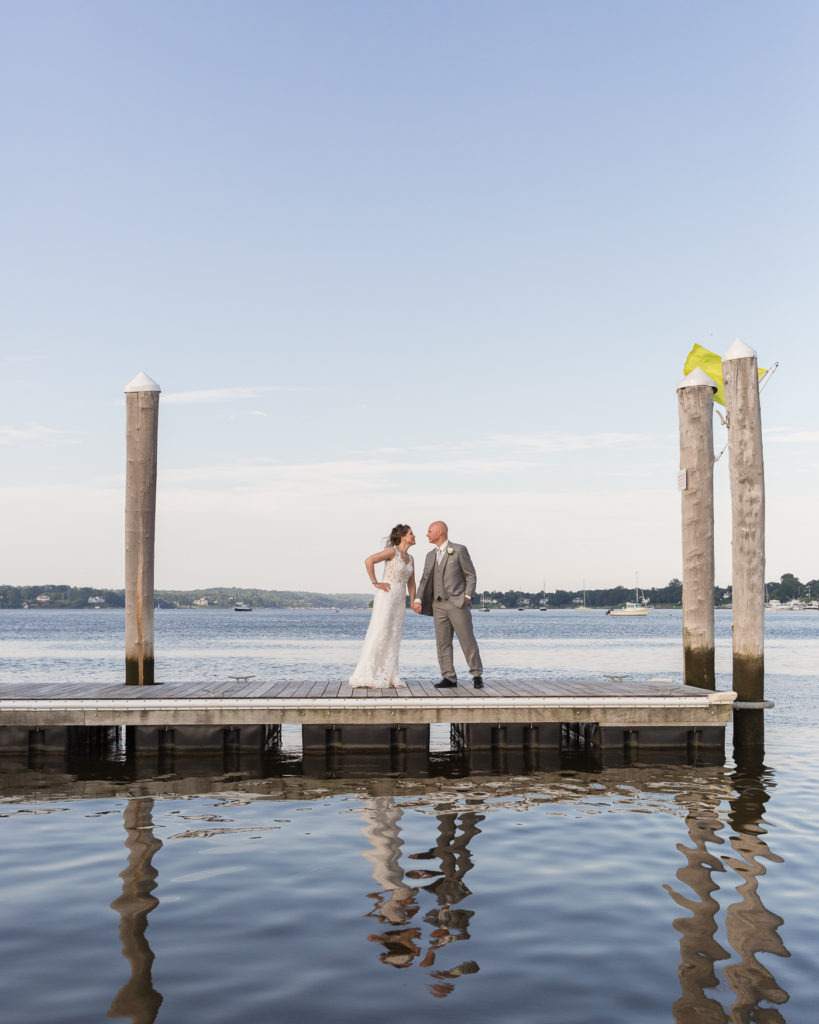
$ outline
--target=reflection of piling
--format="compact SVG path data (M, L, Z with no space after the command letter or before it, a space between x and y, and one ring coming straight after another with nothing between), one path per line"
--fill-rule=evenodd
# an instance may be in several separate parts
M790 997L772 973L773 956L786 957L790 955L779 934L783 919L763 905L758 889L758 879L765 874L765 863L782 863L782 859L766 843L765 805L768 801L771 775L765 768L758 751L746 762L738 759L726 820L721 818L724 795L721 786L698 786L689 792L682 791L676 799L685 814L691 843L676 846L687 862L675 873L683 888L664 887L676 904L687 912L672 923L680 933L680 970L681 997L673 1006L674 1021L683 1024L692 1022L785 1021L769 1004L783 1005ZM724 994L730 986L735 1000L727 1012L712 993ZM718 855L710 848L726 841L726 823L730 828L731 852ZM735 899L730 891L730 878L738 879ZM714 966L720 961L726 961L720 979ZM724 910L724 927L719 935L718 916Z
M154 562L159 386L142 372L126 386L126 498L125 526L126 684L149 685L154 683Z
M716 388L712 379L698 367L680 382L677 389L679 412L680 442L680 480L682 516L683 580L682 601L684 680L686 684L715 690L714 589L713 396Z
M737 339L723 357L722 365L728 422L732 511L732 529L733 687L741 703L761 703L764 699L764 632L765 504L762 432L756 352ZM762 709L746 708L735 712L735 741L742 745L761 745L764 739Z
M731 800L728 820L734 832L730 841L734 856L722 858L742 880L735 890L740 899L727 901L725 921L726 936L736 955L733 962L726 967L724 973L735 997L730 1009L730 1019L740 1021L763 1020L785 1020L780 1014L770 1009L769 1004L783 1005L790 995L778 982L770 969L774 963L772 956L787 958L790 954L779 934L785 920L764 906L759 891L759 878L766 874L766 863L782 863L782 858L771 849L764 838L767 830L764 817L765 805L769 799L768 785L771 775L757 759L746 763L738 759L733 779L735 795ZM757 959L761 953L765 959L764 963Z
M153 1024L163 998L154 988L151 973L154 956L146 937L148 915L160 902L153 894L156 884L157 871L152 865L153 856L163 845L154 835L152 817L153 799L138 798L129 800L122 815L127 836L128 864L120 876L123 882L121 894L110 906L120 914L120 937L123 955L130 963L131 977L115 996L107 1013L110 1018L130 1018L133 1024Z
M718 877L725 869L720 858L709 849L710 845L721 842L720 833L724 825L718 814L718 795L708 786L688 793L683 791L676 799L684 811L691 844L679 843L676 848L686 861L677 871L675 876L684 888L664 887L674 902L687 913L673 921L673 926L680 934L680 948L681 960L678 975L682 991L680 999L673 1005L673 1020L679 1024L701 1021L711 1024L727 1024L728 1019L720 1004L711 994L719 985L715 963L730 959L730 954L719 942L716 916L720 909L719 901L712 894L719 889Z

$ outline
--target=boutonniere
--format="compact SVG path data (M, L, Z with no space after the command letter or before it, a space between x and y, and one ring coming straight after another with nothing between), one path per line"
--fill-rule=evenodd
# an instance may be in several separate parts
M454 555L455 552L453 547L448 547L446 550L447 555L450 556Z

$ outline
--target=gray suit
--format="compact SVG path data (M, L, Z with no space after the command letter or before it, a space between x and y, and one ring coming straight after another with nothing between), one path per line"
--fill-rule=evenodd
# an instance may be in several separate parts
M456 681L453 659L453 633L457 636L472 677L482 677L483 670L478 646L474 636L471 612L465 600L474 598L477 580L473 563L465 546L448 541L443 546L444 554L440 566L437 560L437 547L428 553L416 595L421 602L421 614L433 615L439 664L443 679Z

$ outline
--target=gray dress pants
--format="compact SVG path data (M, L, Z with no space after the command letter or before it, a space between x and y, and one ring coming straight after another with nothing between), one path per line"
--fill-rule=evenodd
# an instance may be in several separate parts
M466 607L460 608L446 599L433 599L433 617L438 659L442 677L455 682L457 678L453 661L453 634L457 636L472 677L482 676L483 670L478 646L473 630L471 610Z

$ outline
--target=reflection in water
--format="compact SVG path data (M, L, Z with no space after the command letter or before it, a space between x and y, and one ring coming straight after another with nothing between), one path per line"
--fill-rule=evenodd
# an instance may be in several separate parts
M681 934L680 944L681 962L679 973L682 996L673 1006L674 1020L677 1024L722 1024L729 1020L720 1003L706 994L707 990L716 990L718 982L714 965L716 961L729 959L730 955L716 939L719 904L712 894L719 889L719 882L712 877L714 873L725 872L722 861L708 850L708 845L724 843L719 834L724 826L717 813L718 793L709 787L700 793L686 792L680 795L680 802L684 804L691 845L678 844L677 848L686 859L686 865L676 872L677 879L688 887L699 899L693 899L665 886L674 901L681 907L689 911L691 916L675 919L672 926Z
M381 962L397 968L410 967L418 957L419 966L425 969L432 980L428 987L433 997L444 998L454 990L454 980L463 975L478 973L478 965L470 959L448 969L428 970L435 966L438 951L453 942L469 939L468 924L474 912L456 905L471 894L463 879L472 866L468 845L471 839L480 832L476 825L484 816L473 813L438 813L438 835L436 845L427 851L410 854L412 860L438 861L441 869L419 868L404 872L399 863L403 842L400 837L401 806L390 796L376 796L366 800L360 813L367 826L362 831L370 843L370 848L361 854L372 864L372 875L380 890L367 895L374 900L374 908L365 916L374 917L387 927L385 931L368 935L368 941L380 943L384 947L379 957ZM423 915L423 924L410 924L427 895L435 898L435 905ZM409 885L407 879L418 882L430 879L426 885Z
M735 996L730 1019L743 1022L751 1020L774 1024L784 1023L784 1017L774 1008L763 1009L759 1005L762 1001L782 1005L788 1000L788 995L776 982L772 975L756 958L756 953L768 953L783 957L790 955L777 932L784 920L764 907L758 892L758 878L767 872L762 859L781 864L783 859L773 853L764 840L763 811L769 797L766 787L773 777L763 769L738 767L733 776L736 796L732 799L729 821L735 833L730 843L737 857L726 857L725 861L743 880L736 890L742 901L729 905L726 914L726 928L729 941L740 960L727 967L725 972Z
M122 894L109 905L122 917L119 932L123 955L130 963L131 977L114 997L107 1013L108 1018L129 1018L133 1024L151 1024L155 1020L163 998L153 987L151 972L154 955L145 936L148 915L160 902L152 893L156 886L157 871L152 865L152 857L163 845L154 835L152 816L154 801L145 797L128 800L123 813L123 821L127 836L128 864L120 874L122 881Z
M399 863L402 845L399 823L403 813L400 807L391 796L376 796L366 800L360 815L367 824L362 833L370 841L371 848L362 852L362 856L369 861L372 867L372 876L381 890L372 896L376 901L375 916L388 923L396 924L405 923L417 910L414 900L415 890L405 884L403 871Z
M314 776L286 759L266 762L263 773L224 776L221 757L185 758L185 774L159 778L151 765L72 761L69 775L63 758L34 771L18 760L0 758L0 793L26 794L31 801L130 795L124 814L129 865L122 873L122 895L111 905L121 916L120 938L132 975L110 1005L109 1017L129 1017L134 1024L155 1021L162 999L151 983L153 955L146 939L147 916L158 902L153 895L157 877L151 861L162 845L153 835L154 802L208 794L237 803L344 800L354 793L360 811L375 891L369 894L370 943L385 966L419 969L430 995L443 999L459 987L458 998L469 998L478 986L460 985L457 978L479 971L466 946L445 947L469 941L474 922L467 879L473 865L469 848L480 833L486 865L491 872L496 848L509 839L494 812L501 808L531 811L534 828L546 828L547 816L571 817L627 810L673 816L680 860L675 886L665 886L681 915L672 923L679 937L679 998L672 1004L675 1024L726 1024L730 1021L784 1024L779 1008L790 998L774 976L777 958L790 956L780 936L784 920L763 905L775 899L777 881L765 877L767 866L783 862L770 848L765 814L775 777L760 761L740 761L738 768L674 764L590 769L586 763L564 757L560 770L515 774L468 772L460 759L431 757L414 765L415 774L375 770L372 762L341 760L348 775L327 773L324 761ZM436 832L432 846L404 855L403 814L434 815ZM502 905L484 898L481 922L483 931L505 928ZM616 822L599 820L601 845L619 833ZM525 872L518 883L523 891L541 891ZM587 949L580 939L578 961L587 970ZM360 904L361 892L344 893L353 909ZM555 906L556 916L573 912L568 900ZM627 873L613 881L629 887L636 877ZM567 858L564 869L571 874L575 864ZM799 878L799 865L790 865L794 878ZM674 999L662 992L664 1005Z
M785 957L790 956L777 932L784 920L765 908L758 893L758 878L766 873L761 858L777 864L783 860L771 851L764 839L763 810L769 796L765 787L773 776L761 766L738 768L732 776L733 792L729 797L728 823L734 832L729 841L736 856L725 854L720 858L711 853L707 846L726 842L719 834L725 827L718 813L719 794L712 787L681 793L691 845L678 844L688 863L675 874L699 899L691 899L669 887L665 887L676 903L690 912L690 916L672 922L680 934L681 963L679 973L682 996L673 1006L675 1024L726 1024L730 1021L784 1024L785 1020L778 1010L762 1003L784 1004L789 997L755 955L761 952ZM724 913L728 950L715 939L720 905L711 894L727 885L714 880L714 873L725 873L728 868L742 880L736 888L739 901L729 903ZM706 993L717 989L719 984L714 965L717 960L732 960L722 971L735 997L729 1011Z

